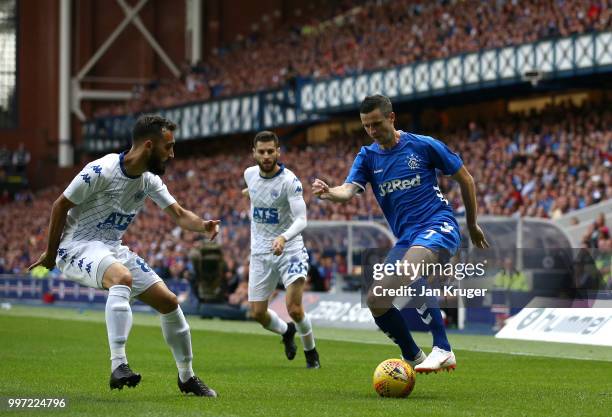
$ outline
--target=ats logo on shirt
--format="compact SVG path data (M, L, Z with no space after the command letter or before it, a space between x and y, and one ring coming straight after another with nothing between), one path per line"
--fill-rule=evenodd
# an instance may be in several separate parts
M278 209L275 208L255 207L253 209L253 214L252 219L257 223L274 224L278 224L279 220Z
M125 231L135 216L135 214L129 215L115 212L109 214L107 218L104 221L97 224L97 228L104 230L114 229L122 231Z

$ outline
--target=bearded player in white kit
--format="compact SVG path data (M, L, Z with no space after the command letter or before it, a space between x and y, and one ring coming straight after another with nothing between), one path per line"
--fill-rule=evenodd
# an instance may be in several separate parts
M307 225L306 210L301 183L294 173L277 162L280 155L279 140L275 133L268 131L261 131L255 137L253 143L253 156L258 165L247 168L244 173L244 178L248 188L242 191L250 197L251 205L251 252L249 274L248 297L253 318L266 329L281 335L287 359L294 360L297 349L294 339L296 331L300 335L304 350L307 368L321 368L309 317L305 314L302 304L302 299L308 268L308 255L303 243L301 233ZM268 302L280 279L286 290L286 304L288 312L293 321L288 323L280 319L274 311L268 308Z
M162 333L173 354L178 370L178 385L181 392L207 397L217 397L216 393L194 374L192 367L192 351L190 329L175 296L144 260L121 244L121 239L128 226L144 205L145 200L148 196L175 221L181 228L205 234L213 240L218 232L219 220L205 221L192 212L181 207L170 194L160 177L165 171L166 162L174 157L174 123L162 117L154 115L143 115L136 122L132 131L132 148L127 152L107 155L86 165L54 203L52 208L47 249L29 269L41 264L50 269L57 265L67 278L82 285L108 290L105 314L111 357L110 389L134 387L141 381L141 375L132 371L128 364L125 348L132 323L131 298L137 298L161 313Z

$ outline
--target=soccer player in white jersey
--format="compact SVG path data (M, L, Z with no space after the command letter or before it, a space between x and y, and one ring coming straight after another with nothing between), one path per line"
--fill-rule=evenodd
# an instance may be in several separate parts
M305 314L302 303L302 299L308 268L308 257L301 234L307 224L306 207L301 183L295 174L277 161L280 155L279 139L272 131L262 131L255 136L253 144L253 155L257 165L247 168L243 173L251 203L251 252L249 274L248 299L250 303L252 317L266 329L281 335L287 359L294 360L297 349L294 339L296 328L301 338L308 368L319 368L320 364L309 317ZM280 319L274 311L268 308L269 298L280 280L286 289L286 304L288 312L293 321L288 323Z
M170 194L160 177L164 173L167 161L174 157L174 123L162 117L154 115L143 115L136 122L132 131L132 147L128 152L109 154L86 165L53 204L50 221L47 249L29 269L41 264L50 269L57 265L67 278L82 285L108 290L105 314L111 357L110 388L134 387L141 381L141 375L132 371L127 363L126 346L132 323L131 299L136 298L156 309L161 315L162 333L173 354L178 370L178 385L181 392L192 393L198 396L217 397L216 392L204 384L193 372L190 328L177 301L176 295L170 291L159 276L137 255L121 244L122 235L143 206L146 197L150 197L162 209L182 228L207 235L212 240L217 235L219 220L205 221L192 212L181 207Z

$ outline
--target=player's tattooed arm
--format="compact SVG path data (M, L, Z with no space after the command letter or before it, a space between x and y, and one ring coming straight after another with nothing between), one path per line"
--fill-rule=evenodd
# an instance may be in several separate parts
M214 240L218 233L220 220L204 220L191 211L183 208L178 203L174 203L164 209L165 212L172 217L175 222L183 229L205 234L210 240Z
M37 266L41 265L51 270L55 265L55 261L61 238L62 233L64 228L68 211L76 205L62 194L56 200L53 204L48 231L48 239L46 251L42 253L37 261L28 267L28 272Z
M473 177L463 165L452 177L452 178L459 183L463 202L465 207L466 215L466 220L471 239L474 245L480 248L485 248L490 247L481 228L478 226L476 218L477 216L477 204L475 186Z
M316 178L312 185L313 194L321 199L339 203L347 202L353 198L359 191L358 186L352 183L345 183L339 186L330 188L325 182Z

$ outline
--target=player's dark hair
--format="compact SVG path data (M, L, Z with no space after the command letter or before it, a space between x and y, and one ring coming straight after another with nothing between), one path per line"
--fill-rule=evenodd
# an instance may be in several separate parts
M360 113L365 114L369 113L377 109L379 109L384 116L388 116L393 111L392 104L390 100L387 96L378 94L374 95L365 97L360 106Z
M161 116L152 114L142 114L137 120L132 130L132 143L139 143L147 139L156 138L162 138L164 130L174 131L177 127L175 123Z
M265 142L274 141L275 148L279 146L279 139L278 137L274 132L270 131L261 131L256 134L253 141L253 147L256 147L258 142Z

